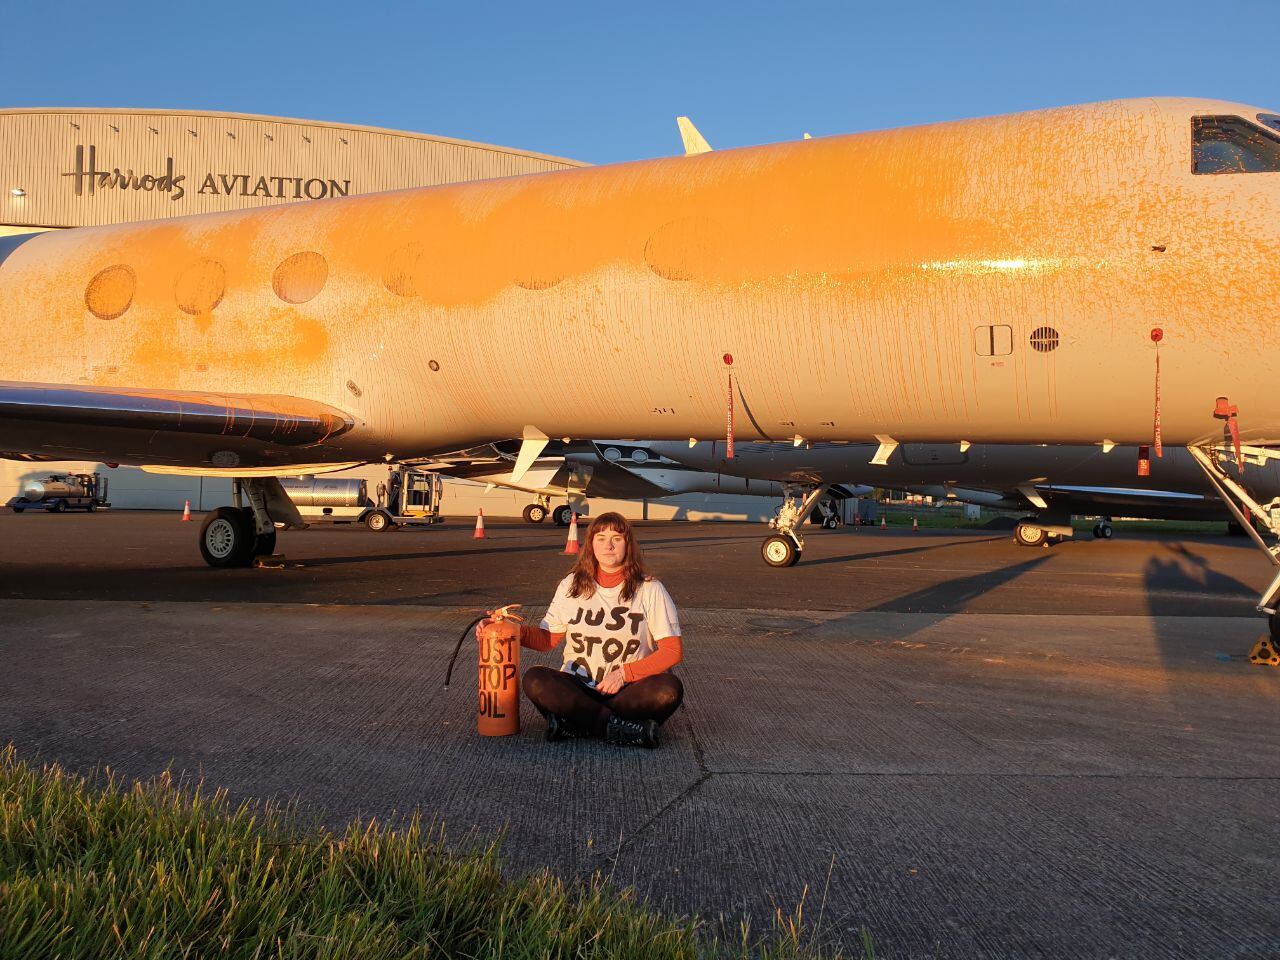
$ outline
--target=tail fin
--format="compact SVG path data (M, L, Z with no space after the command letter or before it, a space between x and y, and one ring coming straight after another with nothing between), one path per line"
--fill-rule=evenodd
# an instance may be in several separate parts
M682 139L686 156L689 156L712 152L712 148L689 118L685 116L676 117Z

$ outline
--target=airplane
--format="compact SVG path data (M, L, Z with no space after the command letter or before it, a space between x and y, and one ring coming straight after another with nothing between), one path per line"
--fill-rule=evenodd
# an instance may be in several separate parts
M276 478L329 465L404 460L519 436L516 482L552 437L700 438L876 441L881 463L900 442L1113 444L1186 447L1238 517L1248 509L1274 534L1280 526L1232 475L1280 447L1280 408L1272 337L1280 277L1273 265L1280 232L1280 115L1216 99L1134 99L263 208L0 238L0 308L13 331L57 330L56 336L14 336L0 358L0 450L16 456L93 459L233 478L239 507L215 510L200 530L201 553L212 566L239 566L275 549L275 521L300 524ZM1259 604L1272 613L1280 575ZM586 361L563 370L567 346Z
M573 513L583 516L589 512L588 497L634 500L656 499L690 493L714 493L779 497L783 493L781 484L755 478L709 473L660 455L652 446L622 441L551 441L518 482L511 482L511 473L519 454L520 441L499 442L422 461L424 468L452 477L535 494L535 501L525 507L521 515L529 523L542 523L549 515L557 526L567 526ZM858 496L872 489L839 486L833 494L838 497ZM551 500L562 496L567 501L553 509Z
M447 476L535 494L535 501L524 508L521 516L529 523L542 523L549 515L557 526L568 526L572 514L587 515L590 497L631 500L656 499L692 493L710 493L778 498L783 495L783 484L756 477L738 476L728 472L708 472L659 453L657 444L610 440L598 441L551 442L516 484L509 480L519 453L520 442L500 442L422 461L422 467ZM864 485L830 484L828 494L834 500L868 495L873 489ZM553 508L552 499L561 497L567 501Z
M737 443L733 460L727 459L723 441L691 445L659 441L648 444L653 453L703 471L779 482L783 485L784 513L816 493L820 498L831 483L875 478L880 486L998 508L1036 511L1015 525L1014 541L1026 547L1045 546L1074 535L1071 516L1141 516L1149 518L1231 520L1232 515L1190 453L1180 448L1165 449L1163 457L1152 462L1142 449L1095 446L981 445L901 444L883 466L868 463L878 448L873 444L839 443ZM1250 488L1260 496L1280 504L1280 464L1262 463L1250 469ZM800 558L789 537L774 533L762 543L762 556L772 566L791 566ZM1108 519L1102 519L1093 529L1096 538L1109 539L1112 533Z

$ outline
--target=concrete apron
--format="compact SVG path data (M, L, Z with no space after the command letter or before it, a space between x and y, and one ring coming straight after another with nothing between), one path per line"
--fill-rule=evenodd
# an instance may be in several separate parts
M460 844L508 830L503 852L512 873L545 866L567 875L604 871L666 909L767 928L776 908L822 917L821 939L853 945L865 925L883 956L1266 956L1280 937L1266 890L1280 871L1280 829L1273 814L1280 770L1280 671L1250 666L1243 656L1260 631L1259 619L684 610L686 704L667 725L660 751L615 748L591 741L545 744L540 717L525 703L522 734L500 740L476 736L473 649L465 646L451 690L442 690L445 661L470 608L5 600L0 602L0 723L25 757L58 761L86 772L104 764L130 776L150 776L171 765L243 797L300 798L336 826L358 816L395 817L419 808ZM554 660L525 650L524 666Z

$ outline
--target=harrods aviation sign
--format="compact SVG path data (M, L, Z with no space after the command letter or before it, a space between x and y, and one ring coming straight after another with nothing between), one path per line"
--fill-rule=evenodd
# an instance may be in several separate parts
M74 171L61 173L62 177L72 177L76 197L93 196L99 191L120 190L167 193L173 201L180 201L197 181L193 178L189 183L186 173L176 173L174 159L167 156L163 172L136 174L133 168L98 168L96 145L76 146ZM241 173L207 172L198 182L197 194L284 199L318 199L349 196L350 179L341 180Z

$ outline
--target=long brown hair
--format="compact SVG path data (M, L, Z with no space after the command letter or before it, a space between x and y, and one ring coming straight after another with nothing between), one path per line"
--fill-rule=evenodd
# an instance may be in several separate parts
M586 532L585 539L577 558L570 571L573 580L569 592L569 597L584 598L592 596L596 589L597 561L594 552L594 537L598 532L605 531L620 533L626 540L626 553L622 570L623 578L621 600L631 601L640 585L650 577L644 565L642 553L631 524L620 513L608 512L593 519Z

